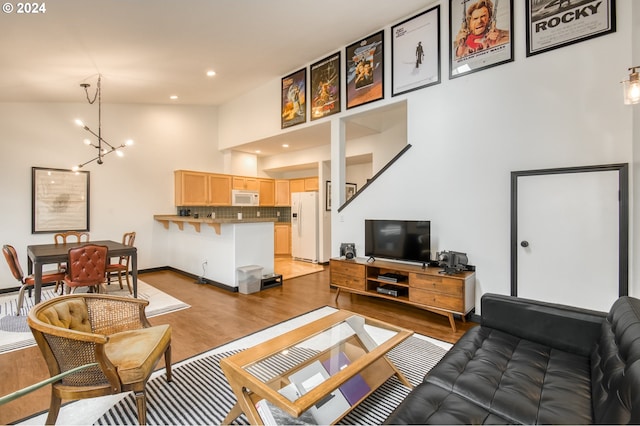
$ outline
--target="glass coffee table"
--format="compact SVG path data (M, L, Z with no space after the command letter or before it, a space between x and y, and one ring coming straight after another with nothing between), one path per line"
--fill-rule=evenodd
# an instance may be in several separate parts
M413 331L398 327L344 310L336 312L221 360L221 366L238 401L224 420L224 424L228 424L244 412L251 424L269 424L268 418L275 412L297 418L305 415L319 425L336 423L394 374L404 384L411 388L411 384L386 356L389 351L412 335Z

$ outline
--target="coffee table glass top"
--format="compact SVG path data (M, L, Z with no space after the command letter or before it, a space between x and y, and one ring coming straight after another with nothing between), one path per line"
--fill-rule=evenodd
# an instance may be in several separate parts
M335 374L344 368L346 364L353 362L380 345L369 333L374 333L378 339L388 340L397 335L397 331L383 329L369 325L365 325L364 317L354 315L296 343L282 348L276 353L247 365L243 368L257 379L267 384L273 384L275 389L285 386L292 380L290 376L295 373L299 366L306 364L317 358L322 361L324 368L330 367L327 372L327 377ZM314 383L313 381L306 384L308 392L308 386ZM330 365L331 361L341 365Z
M326 424L334 422L364 399L392 375L402 376L385 356L387 352L410 336L414 332L346 311L341 310L232 356L222 361L235 371L229 378L243 389L258 408L260 399L266 399L295 417L309 410L317 423Z

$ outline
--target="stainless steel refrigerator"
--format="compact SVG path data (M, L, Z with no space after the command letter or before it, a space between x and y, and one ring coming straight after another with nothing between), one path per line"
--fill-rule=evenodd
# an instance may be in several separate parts
M292 258L317 263L318 261L318 192L299 192L291 194L291 228L292 242L291 246Z

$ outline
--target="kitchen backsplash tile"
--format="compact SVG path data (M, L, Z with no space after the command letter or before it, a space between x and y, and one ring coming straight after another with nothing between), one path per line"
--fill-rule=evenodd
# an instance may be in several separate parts
M202 218L208 217L214 212L216 218L226 219L237 218L238 213L242 213L243 220L254 218L271 218L275 219L279 222L290 222L291 212L291 207L269 207L265 206L259 207L214 207L192 206L178 206L176 209L176 214L179 215L179 211L185 209L190 210L191 216L197 214Z

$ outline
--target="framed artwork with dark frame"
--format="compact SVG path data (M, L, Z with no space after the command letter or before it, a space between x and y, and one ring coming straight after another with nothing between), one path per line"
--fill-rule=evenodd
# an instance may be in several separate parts
M340 93L341 89L340 66L341 53L337 52L315 63L310 66L310 88L311 108L310 119L311 121L341 112L341 98Z
M346 47L345 53L346 79L346 101L347 109L355 107L379 100L384 98L384 29Z
M450 58L449 75L450 79L513 61L514 56L513 29L513 0L450 0L449 17L450 45Z
M59 169L32 167L32 233L53 233L63 231L89 231L89 200L90 178L89 171L74 171Z
M281 127L282 129L306 122L306 67L283 78L281 84Z
M526 0L526 21L527 29L526 36L527 46L526 53L527 57L611 33L616 32L615 0L598 0L556 1Z
M398 95L440 83L441 79L440 44L440 7L439 5L391 27L392 47L392 96Z
M331 202L331 181L325 181L326 185L325 192L325 210L330 212L332 203ZM357 191L357 184L353 183L345 183L345 202L347 201L355 195Z

